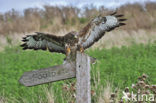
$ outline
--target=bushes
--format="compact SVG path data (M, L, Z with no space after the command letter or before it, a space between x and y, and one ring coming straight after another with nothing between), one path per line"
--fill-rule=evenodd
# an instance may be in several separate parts
M17 11L13 9L10 11L3 14L0 14L0 35L3 35L17 33L25 33L35 31L42 31L53 32L53 33L57 32L62 29L67 28L72 28L74 27L78 29L82 28L86 23L94 17L100 14L101 12L104 16L109 14L113 12L109 10L104 8L105 7L101 7L97 10L94 6L86 7L84 9L82 13L80 9L73 7L64 7L50 6L46 5L45 4L44 9L34 8L29 8L24 10L22 14ZM118 10L120 14L121 13L124 14L128 20L127 25L123 27L123 29L128 30L147 29L154 29L156 26L156 15L155 11L156 3L147 3L146 7L146 11L138 4L134 4L132 5L128 4L119 8Z

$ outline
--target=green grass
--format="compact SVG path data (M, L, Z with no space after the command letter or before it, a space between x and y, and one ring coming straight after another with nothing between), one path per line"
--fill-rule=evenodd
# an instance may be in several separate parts
M45 93L44 94L43 89L44 87L51 88L52 86L54 94L56 103L61 103L65 102L68 98L63 98L62 95L63 93L62 88L63 84L67 84L71 82L75 81L75 79L66 80L37 86L31 87L25 87L18 82L19 79L24 72L38 69L42 68L46 68L54 65L61 64L63 61L64 55L55 53L52 54L46 51L32 51L28 50L26 51L20 50L22 49L18 47L15 47L11 48L6 48L4 52L0 52L0 96L3 96L8 98L10 103L12 103L12 98L16 99L19 103L27 102L25 103L38 103L40 97L46 103L47 101ZM100 83L98 84L99 88L106 85L106 81L110 81L112 83L113 89L117 87L123 89L124 87L131 86L131 84L136 82L137 81L137 77L145 73L150 76L150 82L154 84L156 84L156 44L140 45L138 45L134 44L133 46L129 47L122 47L121 49L117 48L98 50L99 49L93 50L88 50L87 52L90 56L98 58L97 59L97 63L93 65L92 66L91 76L97 77L95 76L99 71L100 75ZM92 88L93 89L95 89L96 81L93 77L91 80ZM98 96L98 90L96 90ZM95 99L97 98L92 98Z

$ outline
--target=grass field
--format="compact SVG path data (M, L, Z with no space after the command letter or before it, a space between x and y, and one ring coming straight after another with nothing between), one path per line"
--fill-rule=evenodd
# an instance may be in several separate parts
M69 86L76 81L74 79L66 80L47 84L31 87L25 87L18 83L19 78L24 72L48 67L62 63L65 56L61 54L51 53L43 51L29 51L31 50L25 51L21 50L21 48L17 47L7 47L4 51L0 52L0 99L4 99L3 102L10 103L51 103L47 93L44 91L52 92L55 103L69 103L73 100L72 91L65 91L62 89L65 85ZM99 49L89 50L85 52L91 56L97 58L97 63L92 66L91 76L92 76L91 80L92 90L94 90L96 94L92 98L92 103L97 103L98 96L100 95L100 90L107 85L108 82L110 82L113 90L117 88L123 89L128 86L130 87L133 82L134 84L137 80L137 77L145 73L150 76L150 83L156 84L156 43L152 43L154 44L149 44L145 45L141 44L133 44L132 46L128 47L114 48L97 50Z

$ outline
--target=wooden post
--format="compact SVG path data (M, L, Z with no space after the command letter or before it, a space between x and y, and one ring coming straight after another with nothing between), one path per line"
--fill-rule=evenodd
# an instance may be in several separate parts
M76 81L77 79L76 86L76 94L77 92L76 99L76 103L91 103L91 95L90 78L90 72L91 66L90 68L90 63L95 63L96 59L89 56L83 53L77 52L76 55L76 62L74 58L74 60L70 62L69 61L64 64L55 66L48 68L36 70L28 72L25 72L22 76L19 81L20 83L26 86L33 86L50 82L52 82L65 79L72 78L76 76Z
M77 81L76 86L76 93L77 91L76 98L76 103L91 103L91 97L90 88L91 90L90 85L90 57L85 54L78 52L77 51L76 62L76 77Z

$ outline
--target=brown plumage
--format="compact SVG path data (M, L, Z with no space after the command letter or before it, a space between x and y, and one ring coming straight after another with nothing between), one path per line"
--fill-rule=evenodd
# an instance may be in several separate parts
M33 35L29 35L25 37L24 37L22 41L25 42L20 46L22 46L24 50L29 49L39 50L40 49L45 50L49 50L51 52L56 52L65 54L66 53L66 49L65 51L66 47L64 46L68 45L72 46L79 41L78 40L78 39L76 35L76 32L70 32L64 36L57 36L50 34L37 32Z
M25 49L32 49L36 50L40 49L44 50L48 50L51 52L56 52L66 54L66 55L75 54L70 52L75 52L78 50L82 52L91 46L101 38L104 36L105 32L108 32L115 29L116 28L125 25L124 21L126 21L127 20L123 18L122 19L123 15L117 15L117 13L115 12L111 14L107 16L99 16L93 19L83 28L78 32L70 32L64 36L57 36L50 34L37 32L33 35L29 35L23 38L23 40L21 40L25 43L21 45L25 51Z

